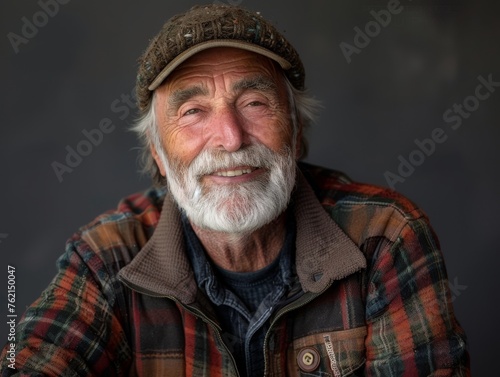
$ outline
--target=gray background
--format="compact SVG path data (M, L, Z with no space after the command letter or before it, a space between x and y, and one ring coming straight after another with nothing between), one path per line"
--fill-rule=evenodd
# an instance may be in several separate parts
M499 235L497 215L499 208L499 113L500 89L496 89L455 131L443 119L444 111L474 94L480 75L500 82L500 29L498 25L499 3L494 1L400 1L403 8L348 64L339 47L341 42L353 44L356 26L362 29L374 18L369 12L387 8L387 1L236 1L272 20L300 52L307 70L307 85L324 106L320 119L309 135L311 148L308 161L345 171L356 180L387 186L384 171L398 172L399 156L407 158L416 148L415 139L428 139L435 128L441 127L449 137L408 177L395 188L420 205L427 212L440 239L454 291L456 314L468 333L474 376L489 376L498 354L498 253ZM18 313L36 298L55 273L55 260L64 250L65 240L78 228L105 210L113 208L122 196L147 188L150 180L137 174L137 142L128 129L136 114L123 104L111 105L133 89L137 58L167 18L193 5L195 1L69 1L15 52L7 36L10 31L22 36L23 16L30 20L42 9L36 1L11 1L0 4L1 67L0 210L0 287L6 286L8 264L16 266ZM74 147L85 138L81 131L97 128L103 118L110 118L116 127L81 163L59 181L51 165L55 161L64 163L67 145ZM6 291L4 287L0 292L0 315L7 314ZM6 341L7 325L1 325L0 342Z

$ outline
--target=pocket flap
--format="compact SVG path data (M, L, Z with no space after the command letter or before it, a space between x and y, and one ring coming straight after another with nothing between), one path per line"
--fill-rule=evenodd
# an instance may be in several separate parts
M365 363L365 340L367 332L366 326L347 330L319 333L296 339L293 343L293 349L289 365L295 363L294 372L299 376L326 376L330 375L336 377L350 376Z

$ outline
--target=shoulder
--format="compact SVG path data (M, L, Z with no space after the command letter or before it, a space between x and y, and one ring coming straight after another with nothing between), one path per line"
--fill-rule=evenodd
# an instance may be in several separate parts
M313 189L322 206L347 234L359 245L365 240L371 237L384 237L394 242L404 227L416 222L428 223L427 216L417 205L407 198L391 189L375 185L352 181L348 176L341 172L300 162L300 168L306 178Z
M100 215L88 224L80 228L78 233L84 237L95 236L103 241L116 242L118 239L107 239L99 236L106 233L109 237L113 235L117 236L120 234L125 237L121 242L128 242L126 238L132 231L139 237L143 232L146 237L149 230L154 230L157 224L161 210L165 193L162 190L151 188L142 193L136 193L123 198L118 204L117 208L106 212ZM142 232L137 233L138 230L142 230Z
M165 192L159 189L151 188L142 193L137 193L126 197L120 201L116 209L108 211L97 217L88 224L80 228L67 242L67 254L77 254L78 258L84 261L91 270L99 270L104 269L114 275L122 267L130 262L150 238L156 228L161 211ZM66 258L62 256L61 260Z

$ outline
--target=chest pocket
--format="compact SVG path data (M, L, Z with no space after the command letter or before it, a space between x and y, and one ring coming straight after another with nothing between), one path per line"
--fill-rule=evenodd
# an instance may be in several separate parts
M294 376L309 377L316 376L326 377L363 376L363 366L365 363L365 346L364 342L367 333L366 326L342 331L327 332L306 336L295 340L287 352L288 376Z

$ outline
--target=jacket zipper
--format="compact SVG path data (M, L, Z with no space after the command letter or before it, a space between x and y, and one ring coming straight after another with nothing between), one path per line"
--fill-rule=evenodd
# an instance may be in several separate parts
M265 335L263 347L264 357L264 377L267 376L268 370L267 354L266 349L269 336L274 325L282 316L309 303L316 298L321 295L332 286L335 281L331 281L328 285L319 292L315 294L310 295L301 301L304 296L302 296L279 311L277 313L270 325L268 330ZM342 279L346 277L344 276L337 278L337 281ZM361 268L353 272L355 273L361 270Z
M162 298L166 298L171 300L178 304L191 314L209 324L214 331L220 344L221 344L224 350L231 360L237 377L240 377L239 371L238 371L234 357L227 347L222 338L220 334L221 327L215 322L208 317L202 312L198 309L184 304L177 299L173 296L157 294L127 281L119 277L119 280L131 289L139 293L147 295L153 297Z
M268 339L271 332L272 328L277 321L284 315L305 305L306 305L319 296L325 292L332 284L330 284L320 292L311 295L307 297L301 301L300 300L303 296L296 301L291 303L278 312L271 323L268 330L265 335L263 347L264 357L264 376L267 376L268 370L267 351L266 351Z
M209 318L202 312L200 310L190 306L185 305L180 302L174 298L166 296L176 302L196 317L197 317L203 320L211 326L224 350L229 356L233 364L234 369L236 373L236 376L240 376L239 372L236 366L236 362L233 355L229 350L224 342L220 333L221 327L215 322Z

